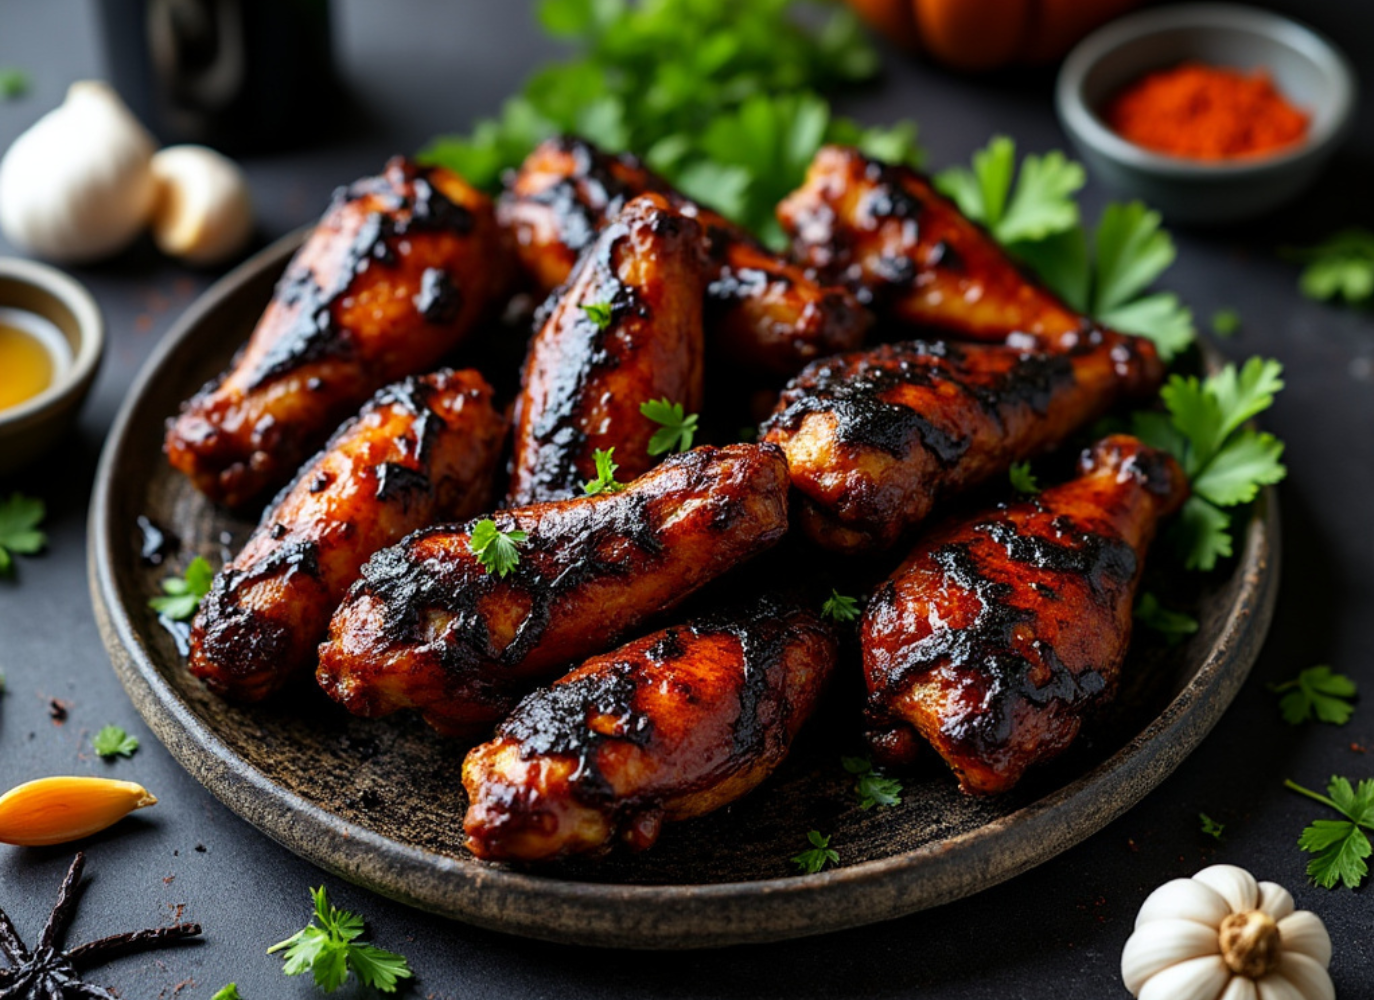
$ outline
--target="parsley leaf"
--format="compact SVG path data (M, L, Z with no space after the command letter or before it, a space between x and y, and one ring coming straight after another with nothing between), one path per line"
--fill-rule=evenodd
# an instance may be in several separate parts
M1161 634L1169 645L1176 645L1189 635L1196 633L1199 627L1198 622L1190 616L1164 607L1153 593L1145 592L1141 596L1134 610L1134 617L1147 627Z
M842 595L836 590L832 588L831 596L823 602L821 610L822 616L838 622L846 622L855 620L859 617L858 600L853 597Z
M236 984L232 982L223 987L212 996L210 1000L242 1000L238 990Z
M887 776L873 766L869 758L850 756L841 756L841 765L847 772L856 776L854 790L860 801L860 809L867 810L877 805L890 807L901 804L902 783L898 779Z
M92 740L92 746L96 754L104 759L116 756L131 757L139 747L139 742L137 738L130 735L120 727L112 725L106 725L96 733Z
M504 578L519 562L518 546L527 540L527 533L520 530L500 531L494 521L488 518L478 522L471 531L468 542L468 549L489 574L494 570L500 578Z
M1201 832L1220 841L1222 838L1225 825L1214 820L1205 813L1198 814L1201 825Z
M651 438L646 451L652 456L657 456L673 450L686 451L690 449L697 429L698 414L686 415L682 404L670 402L666 397L660 400L643 402L640 407L641 414L650 420L661 425Z
M174 621L184 621L190 619L198 609L201 601L209 591L214 577L214 571L210 563L203 557L197 556L188 564L183 578L167 577L160 583L164 594L150 599L148 603L153 610Z
M37 528L45 516L46 510L43 501L14 492L7 501L0 502L0 575L9 574L13 569L12 554L34 555L46 545L47 535Z
M1298 842L1300 849L1314 855L1307 865L1307 873L1315 884L1330 889L1342 882L1350 889L1358 888L1368 872L1367 859L1374 850L1362 827L1374 830L1374 779L1363 779L1355 789L1345 777L1332 776L1325 797L1290 780L1285 780L1285 787L1315 800L1344 815L1346 820L1314 820L1302 833Z
M351 970L363 984L384 993L396 993L398 980L409 978L413 975L404 956L366 944L355 943L364 931L363 917L337 908L328 903L325 886L311 891L315 906L315 913L309 925L290 938L269 948L267 954L285 951L284 974L293 976L311 972L316 984L326 992L333 992L345 982Z
M1220 337L1229 337L1233 335L1241 328L1241 315L1235 308L1227 307L1215 311L1211 318L1211 328L1213 333Z
M1038 494L1041 490L1035 476L1031 471L1030 463L1027 461L1012 463L1008 471L1011 487L1018 493L1025 494Z
M793 857L791 861L796 864L803 873L812 874L820 872L827 863L838 864L840 859L837 851L829 847L831 836L822 836L817 830L812 830L807 833L807 838L812 847Z
M1034 154L1026 156L1016 177L1015 142L1008 137L998 135L972 157L972 169L952 166L936 176L935 186L954 201L966 216L981 223L1003 244L1039 241L1074 228L1079 222L1079 210L1073 195L1084 186L1087 177L1083 167L1056 150L1040 156Z
M1346 675L1333 672L1329 666L1320 665L1301 670L1297 677L1285 682L1268 685L1271 691L1283 694L1279 705L1284 721L1295 726L1316 718L1322 722L1343 726L1350 718L1354 710L1349 700L1357 695L1357 684Z
M1374 298L1374 232L1361 227L1351 227L1335 234L1316 247L1288 251L1288 257L1308 262L1300 277L1299 286L1305 296L1318 300L1342 298L1348 303L1364 302Z
M599 329L604 330L610 326L612 319L612 305L608 302L584 304L579 307Z
M23 95L30 89L30 77L25 71L15 68L0 68L0 100L14 99Z
M615 476L619 466L613 460L614 447L604 450L594 449L593 456L597 475L595 479L584 482L583 487L585 495L595 495L605 493L615 493L625 489L626 485L616 481Z

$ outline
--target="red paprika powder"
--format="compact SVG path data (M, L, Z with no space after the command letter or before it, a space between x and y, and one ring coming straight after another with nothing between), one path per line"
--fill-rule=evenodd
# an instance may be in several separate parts
M1148 74L1118 92L1105 109L1105 120L1116 133L1139 146L1170 155L1208 160L1220 160L1274 152L1301 142L1308 132L1309 116L1281 95L1264 69L1249 72L1191 62Z

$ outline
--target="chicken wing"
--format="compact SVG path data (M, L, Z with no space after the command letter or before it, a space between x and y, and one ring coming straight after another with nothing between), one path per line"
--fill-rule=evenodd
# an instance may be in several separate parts
M975 340L1002 342L1013 334L1022 335L1023 345L1062 350L1076 346L1096 324L1070 308L1018 268L994 240L934 189L928 179L907 167L884 164L850 147L825 146L816 154L803 185L778 206L778 218L793 240L794 254L825 279L847 284L882 317Z
M889 547L910 527L924 519L939 501L1007 470L1012 463L1052 449L1124 397L1144 397L1156 390L1164 371L1149 342L1096 331L1073 351L1054 354L1030 353L1000 345L913 342L887 345L814 363L789 384L764 428L764 440L779 444L786 452L797 500L798 525L814 542L836 551L853 552Z
M833 668L838 647L834 633L815 613L766 597L742 612L705 618L657 632L590 660L552 685L528 695L498 729L495 739L473 749L464 760L463 779L470 803L464 824L469 849L481 858L530 862L604 850L619 838L635 850L654 844L663 824L698 817L737 800L761 783L783 760Z
M294 483L269 507L242 552L219 572L192 625L189 669L217 693L249 702L262 699L314 662L317 644L325 635L331 615L369 556L438 518L468 517L486 506L507 423L491 404L492 390L476 371L442 371L383 388L300 472Z
M549 291L567 279L581 252L593 242L597 233L631 198L648 191L662 194L682 213L699 219L706 231L711 264L706 324L712 347L727 362L771 374L791 375L814 358L859 347L872 318L846 288L819 285L800 267L765 249L752 236L719 214L691 202L629 155L611 156L577 137L547 140L528 157L499 203L500 218L515 234L518 254L526 272L539 290Z
M489 571L469 548L473 524L425 529L373 557L331 622L329 639L321 648L317 677L325 691L355 714L374 717L413 707L445 735L478 735L509 711L521 695L585 657L603 651L634 626L681 601L697 588L778 541L787 530L787 477L783 453L770 445L734 445L724 448L702 447L671 457L620 492L531 505L491 515L501 532L525 531L517 566L505 577Z
M530 346L516 409L516 430L508 506L574 497L585 481L596 477L594 451L613 449L623 479L634 479L655 464L647 448L658 425L640 413L640 404L665 397L693 414L701 408L703 387L702 304L706 275L700 224L674 211L660 195L646 194L631 200L613 223L602 230Z
M211 499L232 506L244 505L287 480L333 429L384 384L432 368L504 297L514 260L489 200L447 169L422 167L395 157L381 174L340 189L317 227L291 261L252 337L230 370L183 405L180 415L170 421L164 446L170 462Z
M1159 520L1178 508L1188 492L1183 473L1172 458L1126 435L1107 437L1082 456L1079 478L1044 491L1035 498L951 522L927 535L872 599L861 625L870 742L877 758L888 765L909 762L918 750L918 736L930 742L952 768L966 792L990 795L1013 787L1029 767L1058 755L1074 740L1088 711L1114 695L1130 638L1133 600L1144 559Z

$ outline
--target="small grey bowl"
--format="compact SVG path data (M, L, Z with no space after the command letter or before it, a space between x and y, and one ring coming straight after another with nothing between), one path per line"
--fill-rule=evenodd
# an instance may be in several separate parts
M1245 6L1227 4L1190 4L1150 10L1114 21L1085 38L1067 57L1057 80L1056 103L1060 121L1091 173L1109 186L1159 209L1170 222L1211 226L1255 218L1294 199L1310 186L1352 125L1356 91L1354 74L1344 56L1324 37L1286 17ZM1311 115L1308 137L1289 151L1237 161L1199 161L1152 152L1116 135L1099 116L1099 110L1119 89L1149 72L1187 60L1242 69L1266 68L1283 94Z
M32 313L54 325L70 348L71 362L46 390L18 405L0 410L0 475L14 472L46 451L73 422L97 372L103 354L105 337L103 317L95 301L82 285L54 268L23 259L0 258L0 308L17 309Z

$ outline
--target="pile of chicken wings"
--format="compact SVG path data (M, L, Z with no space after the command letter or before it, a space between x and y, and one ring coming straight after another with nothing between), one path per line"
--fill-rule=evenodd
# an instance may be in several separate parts
M865 735L880 765L902 767L932 746L969 794L1000 793L1072 743L1087 715L1114 695L1130 637L1132 600L1157 523L1180 506L1189 488L1174 460L1126 435L1108 436L1083 452L1076 477L1028 498L969 510L957 498L1069 440L1116 404L1156 393L1164 370L1150 342L1104 329L1042 289L918 173L835 146L819 151L802 186L777 207L792 247L778 255L726 218L688 199L635 160L568 137L536 148L495 202L450 171L394 158L380 174L342 189L287 268L265 313L230 369L184 404L166 430L166 455L210 500L243 511L278 489L243 550L219 572L193 623L188 668L218 695L248 703L272 696L311 671L327 696L361 717L412 709L442 734L465 741L466 846L480 858L525 862L653 845L663 824L705 814L748 794L780 764L837 670L863 670ZM840 629L813 580L725 590L720 582L785 539L823 565L859 558L876 567L858 626L862 664L842 659ZM519 336L495 319L531 295L536 301L518 395L507 405L478 370L440 367L479 337ZM656 402L689 421L726 391L763 408L755 440L691 447L691 427L667 445L644 404Z

